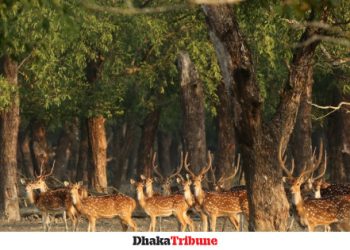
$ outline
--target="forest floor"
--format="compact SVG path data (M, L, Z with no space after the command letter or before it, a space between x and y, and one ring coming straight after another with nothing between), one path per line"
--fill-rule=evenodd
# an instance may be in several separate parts
M5 221L0 221L0 232L42 232L42 225L40 215L36 213L24 216L20 222L12 223ZM121 225L118 219L116 218L114 219L99 219L96 224L96 230L100 232L118 232L122 231ZM166 232L171 232L178 231L178 225L175 217L168 217L166 218L162 218L161 225L161 231ZM50 232L64 232L65 230L63 219L59 214L55 216L51 216L51 225ZM149 217L145 217L141 214L134 217L135 222L138 227L138 231L147 232L148 230L150 220ZM83 232L87 230L88 223L86 219L80 218L78 229L79 232ZM197 232L200 227L200 220L199 216L195 215L191 215L191 217L194 222ZM228 220L226 220L224 232L230 232L235 230ZM224 218L218 218L217 223L217 231L222 231L222 226L224 222ZM290 231L304 231L295 221L292 228ZM242 231L247 231L247 224L246 222ZM71 229L71 223L68 219L68 225L70 231ZM157 220L157 231L159 231L159 220ZM317 231L323 231L323 228L317 228Z

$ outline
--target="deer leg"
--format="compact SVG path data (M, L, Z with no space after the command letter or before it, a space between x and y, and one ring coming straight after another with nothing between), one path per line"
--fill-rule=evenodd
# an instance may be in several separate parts
M310 232L314 232L314 225L312 225L308 224L307 226L308 228L309 233Z
M162 231L162 217L159 217L158 221L159 219L159 231Z
M47 220L47 212L42 212L42 222L43 230L46 231L48 230L46 230L47 228L46 222Z
M215 232L216 230L216 224L217 216L215 215L211 215L210 220L211 225L210 226L212 232Z
M229 219L230 221L237 231L238 231L239 227L239 221L238 223L236 215L232 215L228 217L230 218ZM225 220L226 222L226 217Z
M156 218L157 217L153 216L151 218L150 227L149 225L149 230L150 232L154 232L156 227Z
M71 207L67 209L67 214L70 219L72 223L72 230L73 232L77 231L77 228L79 220L78 214L76 210L75 210L73 206L71 206Z
M176 216L181 225L181 231L184 232L186 230L187 224L184 218L183 217L183 213L176 213Z
M92 218L90 217L88 217L88 227L87 231L90 232L91 232L92 228Z
M202 227L202 231L207 232L208 230L208 220L207 215L203 212L201 212L200 216L201 214Z
M183 218L184 218L186 223L189 227L189 229L192 233L194 230L194 225L192 219L187 215L187 211L186 210L183 214Z
M92 232L96 232L96 219L95 218L91 218L91 230Z
M65 210L63 213L63 219L65 226L65 231L67 232L68 231L67 218L67 214Z
M133 221L131 216L130 216L126 218L125 217L125 222L129 225L134 232L138 231L137 230L137 226L135 222Z
M124 218L120 218L120 222L122 227L122 231L125 232L127 231L128 227L128 225L125 219Z

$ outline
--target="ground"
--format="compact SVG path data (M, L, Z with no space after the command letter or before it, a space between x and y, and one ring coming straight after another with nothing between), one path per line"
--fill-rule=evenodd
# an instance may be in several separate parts
M32 213L25 215L20 222L12 223L5 221L0 221L0 231L5 232L5 231L16 232L42 232L42 225L40 215L35 212ZM97 231L103 232L107 232L122 231L122 228L117 218L113 219L99 219L96 225ZM178 231L178 227L176 219L173 217L169 217L165 218L162 218L161 225L161 231L170 232L174 231ZM137 216L133 217L138 227L139 231L148 231L150 219L146 217L139 211ZM60 232L65 231L64 224L61 216L59 214L51 217L51 227L50 231L55 232ZM78 231L86 231L88 224L86 219L81 218L79 224ZM201 223L199 217L195 215L191 215L197 230L199 229ZM217 231L221 231L224 220L223 218L219 218L217 222ZM231 224L226 220L225 227L225 231L235 231ZM304 231L295 223L294 223L291 231ZM157 231L159 231L159 219L157 225ZM69 230L71 225L69 219L68 222ZM247 225L244 226L244 231L247 231ZM324 229L320 228L318 231L322 231Z

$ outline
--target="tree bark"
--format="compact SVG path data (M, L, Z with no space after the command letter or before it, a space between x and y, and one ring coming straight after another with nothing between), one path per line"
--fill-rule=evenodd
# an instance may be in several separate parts
M89 144L87 126L87 121L86 119L82 119L80 123L80 134L79 157L77 165L76 180L77 182L82 181L85 183L88 183L88 175L87 170L88 172L89 156Z
M310 104L312 101L313 74L313 68L309 67L307 74L306 81L306 86L302 94L298 114L296 120L295 127L292 134L291 138L291 142L293 157L295 161L296 167L295 171L298 175L305 165L310 166L312 157L312 127L311 114L312 108Z
M249 214L249 231L286 231L289 208L282 182L282 172L278 165L277 156L278 146L281 141L283 149L285 149L294 126L302 92L307 81L307 74L312 66L313 55L318 42L314 42L307 46L298 48L294 52L289 76L289 80L282 93L280 103L272 121L265 124L262 121L262 101L252 59L251 53L242 35L231 7L227 5L203 7L209 29L209 35L215 47L225 86L229 93L233 93L234 113L239 144L241 149L248 192ZM310 27L305 30L300 40L304 41L319 31L315 28Z
M34 176L34 170L33 161L30 148L30 140L31 142L30 134L30 130L28 127L24 132L23 137L21 141L21 150L23 162L23 167L24 175L29 178L33 178Z
M54 173L57 178L62 180L62 179L66 180L70 178L69 177L67 169L68 162L71 155L71 149L72 143L70 139L70 135L69 126L67 122L66 122L63 127L58 140L55 157L55 164Z
M31 144L31 151L34 167L35 172L38 176L42 168L43 171L48 171L49 161L50 156L47 142L46 133L46 128L43 121L36 120L32 120L31 123L31 139L32 137Z
M165 176L169 175L172 171L175 165L172 166L171 162L170 151L171 146L172 142L172 134L170 133L164 132L160 130L158 133L158 156L159 166L161 173Z
M114 163L112 167L111 165L112 179L111 183L114 187L119 188L123 179L127 171L128 159L132 145L135 135L135 127L130 121L122 123L122 126L114 128L113 141L113 157L115 158L113 161Z
M160 109L156 108L155 110L150 112L146 117L142 126L142 132L138 151L137 172L138 177L142 174L149 178L152 174L152 162L153 148L160 117Z
M183 150L189 154L189 159L190 167L196 172L206 165L206 145L205 122L205 99L203 85L199 77L195 67L187 52L180 52L178 59L178 68L180 72L180 90L181 102L183 117L182 131L183 141Z
M19 128L20 119L19 110L19 94L17 90L12 94L12 103L8 108L0 112L0 191L0 214L9 221L19 221L20 219L19 205L17 183L17 148ZM5 78L8 84L16 88L18 87L18 72L17 63L8 56L6 55L0 59L1 67L0 72Z
M89 146L91 150L91 161L93 170L92 187L98 192L107 192L107 175L106 171L107 159L107 144L105 128L105 120L103 116L96 116L94 117L88 118L88 126Z
M216 155L214 164L216 167L216 171L219 177L223 175L228 176L232 170L232 164L235 160L236 150L235 127L234 120L232 115L233 111L230 97L230 93L227 92L224 82L220 82L217 87L217 94L219 99L219 103L217 106L217 111L218 143L218 149ZM232 179L228 180L224 183L224 189L229 190L232 186Z
M330 178L331 182L338 183L346 183L350 182L350 133L349 129L350 123L349 109L347 106L343 106L340 110L334 113L328 117L328 131L329 153L329 162ZM333 101L332 105L337 105L343 101L350 102L350 95L342 93L341 90L335 87L333 94Z
M91 165L91 168L88 168L89 176L89 185L99 192L107 192L107 175L106 171L107 161L107 143L105 127L105 119L102 115L96 114L88 118L88 130L89 146L89 150L91 157L90 161ZM92 91L97 85L101 77L101 72L103 64L104 58L99 55L95 60L91 60L87 63L86 72L86 77L91 86ZM93 112L95 107L92 105Z

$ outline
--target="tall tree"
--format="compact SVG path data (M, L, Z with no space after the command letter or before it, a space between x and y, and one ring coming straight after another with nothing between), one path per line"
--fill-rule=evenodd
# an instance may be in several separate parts
M293 129L300 101L300 97L305 86L309 69L312 65L313 56L318 42L312 42L305 46L298 47L294 52L287 84L281 93L280 102L272 119L264 124L262 120L262 101L258 84L256 80L256 75L251 53L242 35L235 15L230 6L224 5L220 6L203 6L204 11L208 25L210 37L215 47L225 85L228 90L233 93L232 99L236 100L235 119L239 121L237 125L237 135L242 152L245 176L247 183L249 207L250 211L249 229L256 231L286 231L289 212L289 205L286 198L282 181L282 175L277 159L278 146L281 142L283 150L285 149ZM302 35L300 41L308 40L313 35L318 33L319 29L309 26ZM309 21L314 19L314 12L312 12Z
M102 115L96 114L88 118L88 130L89 146L91 153L92 174L91 179L92 183L91 184L94 189L99 192L107 192L107 174L106 170L107 162L107 143L105 127L105 119ZM103 59L100 55L96 60L92 60L88 62L86 70L86 76L87 80L92 86L90 91L94 91L98 86L100 80L101 74L100 75L103 62Z
M142 174L148 177L152 176L152 156L154 151L153 146L155 141L157 129L159 124L160 114L160 108L156 107L154 110L147 114L145 118L141 128L142 130L141 137L138 150L137 169L137 174L138 176Z
M14 91L11 94L11 102L7 108L0 111L0 211L1 215L8 219L10 221L19 221L20 217L17 184L17 149L19 125L20 121L19 110L18 78L18 69L17 62L7 55L4 55L0 61L0 73L3 77L4 82L10 86L8 87Z
M183 119L182 129L183 143L183 150L189 154L189 162L192 169L198 172L206 163L206 147L205 120L205 99L202 81L200 79L196 69L187 52L180 52L178 59L178 68L180 72L180 92L182 109Z
M309 67L306 73L307 73L305 80L305 88L302 94L299 108L294 130L291 137L291 141L292 151L296 166L296 172L300 173L305 165L310 166L312 158L312 126L311 113L312 109L311 104L312 100L313 76L313 67Z
M329 116L328 121L328 135L329 149L330 181L337 183L348 183L350 180L350 138L349 128L350 122L349 109L345 106L338 111ZM332 105L336 106L343 101L348 102L350 99L350 95L347 93L343 93L338 87L334 87L333 92L333 96Z
M218 172L219 176L223 175L228 176L232 170L232 165L235 159L236 149L235 127L234 120L232 115L233 113L230 95L225 87L224 82L220 82L217 87L217 93L219 100L219 102L216 108L217 110L217 120L218 140L218 144L217 151L214 164ZM224 188L227 189L231 188L232 184L232 180L227 180L224 184Z

